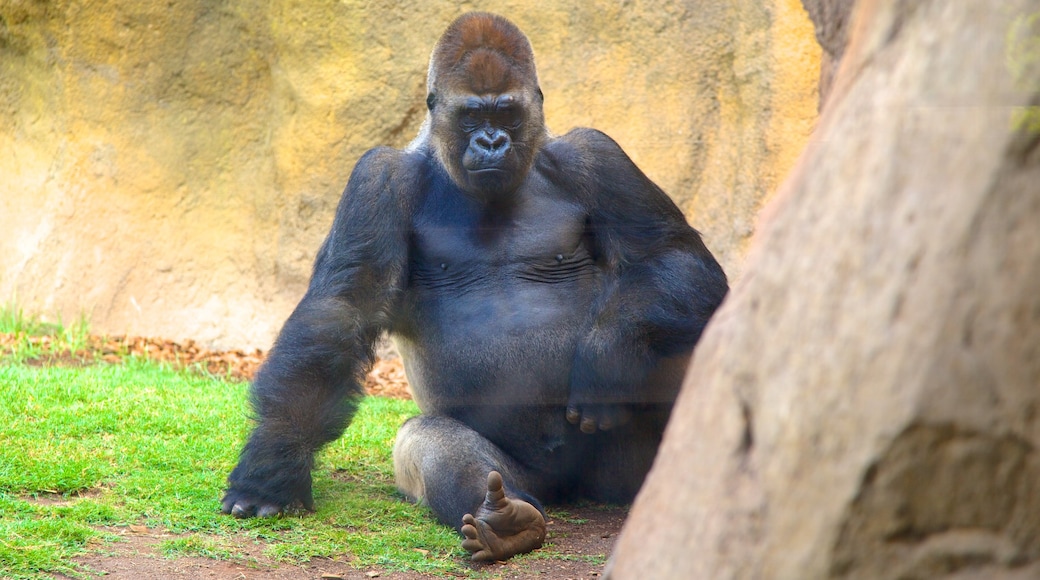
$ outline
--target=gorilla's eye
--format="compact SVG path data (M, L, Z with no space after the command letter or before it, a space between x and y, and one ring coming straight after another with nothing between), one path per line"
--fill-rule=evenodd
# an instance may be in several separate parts
M483 124L484 120L479 110L473 109L466 109L462 114L459 121L460 125L464 130L471 131L476 129Z
M512 130L519 128L522 118L519 110L514 107L510 107L498 111L494 116L493 121L497 126Z

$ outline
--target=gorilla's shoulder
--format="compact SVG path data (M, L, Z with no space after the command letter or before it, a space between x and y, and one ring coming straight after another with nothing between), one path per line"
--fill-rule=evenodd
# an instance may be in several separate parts
M596 154L619 152L621 148L610 136L599 130L591 128L575 128L564 135L553 140L552 144L562 147L572 148L581 153L587 154L591 153Z
M422 191L428 169L427 156L419 151L399 150L388 147L378 147L369 150L359 158L354 167L342 196L336 218L357 222L360 215L386 220L391 215L403 216L411 213L418 197L415 192Z
M400 150L385 146L381 146L369 150L359 158L355 167L355 172L370 173L384 173L388 176L403 176L407 174L422 171L427 161L427 156L424 151L407 149Z
M617 158L628 158L619 145L610 137L601 131L590 128L575 128L564 135L551 139L543 148L542 152L555 167L569 172L580 171L598 174L613 164Z
M366 190L372 193L380 191L399 194L414 190L417 183L421 182L429 167L429 160L425 152L407 149L399 150L384 146L371 149L359 158L353 170L348 187Z
M610 180L611 176L624 174L630 170L631 162L623 150L611 137L599 130L588 128L576 128L561 136L552 138L542 149L538 165L545 171L557 175L557 179L561 179L577 182L582 190L595 189L594 184Z

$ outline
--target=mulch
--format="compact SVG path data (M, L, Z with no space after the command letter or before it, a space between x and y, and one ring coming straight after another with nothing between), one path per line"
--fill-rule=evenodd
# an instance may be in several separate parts
M249 351L240 349L224 350L208 349L191 340L177 341L160 338L114 335L110 336L89 335L81 349L69 350L66 342L49 335L33 336L5 333L0 333L0 357L12 355L27 345L38 355L26 360L28 364L42 366L79 366L102 363L117 364L131 357L142 357L165 363L175 367L226 378L235 381L251 381L265 357L265 353L259 349ZM412 399L400 358L377 359L365 381L365 389L370 394L405 399Z

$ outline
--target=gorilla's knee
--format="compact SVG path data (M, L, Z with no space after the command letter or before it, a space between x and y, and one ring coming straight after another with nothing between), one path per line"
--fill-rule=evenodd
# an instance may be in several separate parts
M393 461L396 486L400 492L415 501L421 502L426 495L425 486L420 464L424 451L422 438L416 433L423 430L421 424L425 422L426 417L420 416L408 419L398 431L393 451Z

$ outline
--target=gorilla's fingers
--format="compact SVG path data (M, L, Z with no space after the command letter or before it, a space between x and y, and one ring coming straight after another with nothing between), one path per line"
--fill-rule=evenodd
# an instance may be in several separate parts
M580 426L580 430L587 434L595 433L598 422L593 412L590 408L580 408L575 405L569 405L566 410L566 419L572 424Z
M249 497L240 496L237 498L225 498L221 507L221 511L225 514L229 514L236 518L244 519L256 516L263 518L283 515L284 506L274 503L263 503Z
M566 411L566 417L568 421L572 424L576 425L580 422L582 414L578 407L574 406L569 406Z
M279 516L281 515L283 511L282 507L272 504L268 504L261 506L257 509L256 514L259 517L263 518Z
M312 489L309 484L298 499L306 510L311 512L315 511L314 506L313 493Z
M632 411L624 406L610 405L593 405L582 407L572 405L567 408L566 415L568 421L573 424L579 425L582 433L591 434L601 431L606 431L624 425L630 421L632 416Z
M584 433L589 434L595 433L597 428L597 421L595 417L587 414L582 417L580 426L580 430Z

